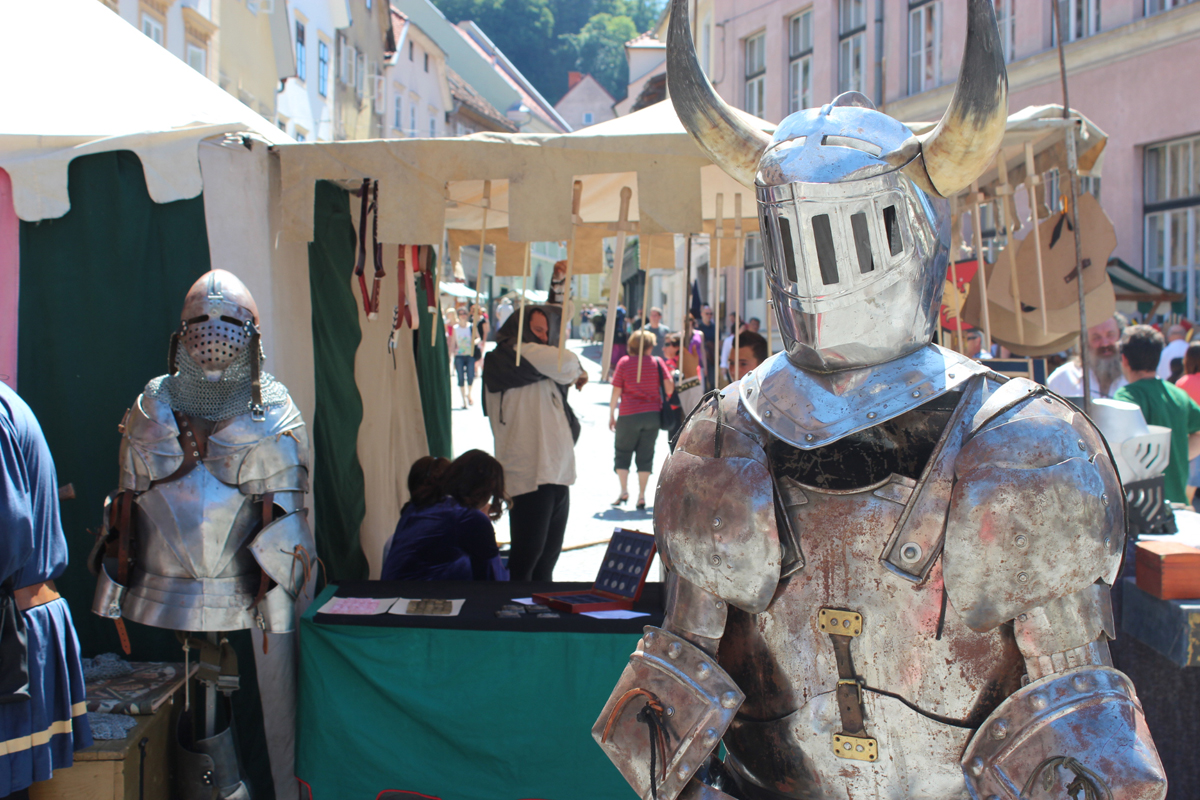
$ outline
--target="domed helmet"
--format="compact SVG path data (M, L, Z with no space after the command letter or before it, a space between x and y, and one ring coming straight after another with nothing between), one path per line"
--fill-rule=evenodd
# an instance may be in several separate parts
M799 111L785 118L771 138L718 97L699 66L691 36L687 0L672 0L668 37L667 71L670 96L680 120L703 151L736 180L756 190L766 266L781 334L791 361L806 369L825 373L882 363L928 345L937 327L948 259L949 219L947 198L967 188L990 163L1001 143L1007 119L1007 78L999 33L991 0L968 0L968 34L957 88L943 119L927 136L917 137L902 123L876 110L868 97L849 91L822 108Z
M191 359L202 369L207 380L213 382L219 381L226 370L258 335L258 311L254 300L246 286L230 272L218 269L204 274L192 286L186 295L181 315L181 327L177 335Z

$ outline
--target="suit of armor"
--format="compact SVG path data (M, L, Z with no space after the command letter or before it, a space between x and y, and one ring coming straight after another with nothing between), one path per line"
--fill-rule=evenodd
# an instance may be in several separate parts
M769 281L787 352L771 357L743 380L708 398L687 420L659 481L654 526L669 583L665 626L647 629L592 733L641 797L776 800L853 798L1014 800L1034 796L1162 800L1166 780L1130 680L1111 667L1107 641L1114 633L1109 590L1121 562L1125 525L1123 492L1106 441L1087 417L1030 380L1008 380L966 357L931 344L947 267L947 198L979 177L1003 136L1007 85L992 3L969 0L968 42L958 90L940 126L922 142L855 92L785 119L771 139L745 124L717 98L695 64L685 0L673 0L667 76L679 117L710 157L757 190Z
M257 307L245 286L233 274L217 269L199 279L185 298L180 330L172 338L169 374L151 381L122 420L119 489L105 505L105 530L94 551L91 565L98 578L92 611L116 621L124 638L123 617L146 625L186 632L222 632L258 627L266 634L291 632L295 625L295 601L306 580L315 549L303 497L308 488L308 439L303 419L283 386L261 370ZM231 725L196 740L186 714L181 716L177 768L184 798L248 800L250 794L240 776ZM189 645L202 648L201 662L215 665L200 678L227 694L237 687L236 660L227 642L216 644L189 638Z

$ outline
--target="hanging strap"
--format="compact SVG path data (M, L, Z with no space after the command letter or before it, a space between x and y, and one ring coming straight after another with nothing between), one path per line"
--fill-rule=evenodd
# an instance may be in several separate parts
M252 321L245 324L250 332L249 346L251 353L250 357L251 375L251 406L250 410L252 421L265 421L265 411L262 400L261 379L261 337L257 326Z
M111 526L117 530L117 581L122 586L128 586L129 573L132 563L131 524L131 513L134 493L127 490L121 492L112 508ZM121 617L114 620L123 652L127 655L131 655L131 646L127 630Z
M839 758L875 762L878 757L878 748L876 740L866 735L865 726L865 713L863 708L861 682L855 673L850 648L851 640L862 633L863 616L856 612L822 607L818 613L819 629L829 634L833 648L838 674L836 693L842 729L832 737L832 750Z
M367 253L366 236L367 219L370 203L370 178L364 178L359 191L360 197L360 214L358 230L358 249L354 273L357 277L362 296L364 311L368 316L371 312L370 299L365 277L366 251Z
M372 250L375 270L373 283L367 315L369 320L373 320L377 318L379 310L381 283L386 274L383 262L383 245L379 242L378 229L378 201L379 183L377 179L372 186L372 200L371 204L372 216Z

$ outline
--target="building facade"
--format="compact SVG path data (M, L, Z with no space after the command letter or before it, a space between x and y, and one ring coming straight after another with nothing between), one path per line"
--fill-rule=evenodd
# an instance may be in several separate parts
M207 77L214 79L219 74L218 43L220 0L99 0L105 5L157 43Z
M289 0L290 32L296 73L285 80L277 100L277 124L298 141L331 141L334 137L335 46L337 30L351 25L346 0Z
M1195 319L1200 308L1200 121L1191 102L1180 102L1179 86L1152 77L1164 74L1189 75L1200 63L1200 4L1178 0L1058 0L1063 20L1070 103L1097 124L1109 137L1100 178L1084 175L1085 187L1099 196L1116 229L1118 245L1114 255L1188 297L1188 317ZM966 4L952 0L770 0L750 8L735 0L714 0L711 28L698 21L697 44L713 43L707 70L719 93L732 104L775 122L797 109L821 105L845 90L861 90L891 116L908 121L937 120L948 104L959 69L965 35ZM994 0L1008 66L1011 110L1063 101L1052 9L1050 0Z
M344 0L349 9L350 25L335 31L333 58L333 140L381 139L385 132L385 118L389 99L383 71L388 54L396 49L389 5L383 0Z
M615 100L593 76L573 71L569 73L569 87L567 92L555 105L555 109L574 131L615 118L616 114L613 108Z
M385 137L390 138L413 137L437 137L457 134L448 125L447 116L453 106L445 52L418 26L397 9L391 10L393 31L396 43L394 51L388 54L384 70L385 83L388 100L385 124Z

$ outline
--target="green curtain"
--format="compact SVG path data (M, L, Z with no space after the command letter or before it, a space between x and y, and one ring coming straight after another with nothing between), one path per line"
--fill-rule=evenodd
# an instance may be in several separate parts
M85 564L94 540L87 530L99 528L103 498L117 487L120 420L149 379L166 372L169 336L179 325L179 313L187 288L210 267L203 197L163 204L153 203L146 189L142 164L133 152L121 151L79 157L69 164L68 182L71 210L61 218L20 225L20 270L18 391L38 416L55 460L59 482L73 485L77 496L60 504L71 564L55 584L70 606L84 655L121 651L114 623L90 611L95 582ZM235 694L241 757L256 798L274 798L249 632L235 632L229 636L238 651L242 690ZM183 654L172 632L126 622L135 661L182 661Z
M315 509L314 531L319 554L332 581L368 578L368 563L359 543L359 531L365 515L365 483L357 452L357 435L364 413L354 373L355 357L361 338L356 302L350 283L356 247L348 192L330 182L318 181L315 193L313 237L309 252L316 406L312 423L312 441L315 465L312 483Z
M430 455L453 458L451 427L451 391L448 348L443 321L436 305L437 297L430 303L422 280L418 277L416 302L420 320L419 329L413 333L413 345L428 446ZM425 255L424 269L434 269L434 287L437 292L437 256L432 247L426 247L421 249ZM430 326L434 329L431 344ZM428 311L432 304L434 312Z

